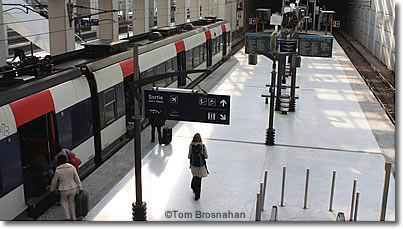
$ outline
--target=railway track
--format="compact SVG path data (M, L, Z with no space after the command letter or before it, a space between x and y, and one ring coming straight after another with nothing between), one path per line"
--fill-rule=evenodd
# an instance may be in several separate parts
M336 39L360 74L374 95L385 111L392 123L395 124L395 90L393 79L387 79L378 72L360 53L340 32L334 31L333 35Z

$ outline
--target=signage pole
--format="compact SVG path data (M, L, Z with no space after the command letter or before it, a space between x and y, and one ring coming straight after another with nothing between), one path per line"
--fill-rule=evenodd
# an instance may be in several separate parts
M275 91L276 71L276 58L273 58L272 61L273 61L272 70L270 90L270 102L269 121L269 127L266 131L266 140L265 144L268 145L274 145L275 141L275 137L274 120L274 109L275 95Z
M136 202L132 204L132 217L134 221L147 221L146 210L146 203L142 201L142 191L141 168L141 118L140 111L142 107L141 103L140 98L135 96L134 103L134 129L135 133L134 140L134 150L135 170L136 198ZM138 56L138 45L134 45L133 50L133 57L134 69L133 67L134 75L134 80L139 80ZM141 95L139 88L136 88L137 92Z
M316 0L314 0L313 16L313 29L311 30L315 31L315 27L316 17Z

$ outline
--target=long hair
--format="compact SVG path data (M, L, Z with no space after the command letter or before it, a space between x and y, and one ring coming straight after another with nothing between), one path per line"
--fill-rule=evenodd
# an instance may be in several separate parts
M202 139L199 133L196 133L194 136L192 141L191 144L196 143L202 143Z

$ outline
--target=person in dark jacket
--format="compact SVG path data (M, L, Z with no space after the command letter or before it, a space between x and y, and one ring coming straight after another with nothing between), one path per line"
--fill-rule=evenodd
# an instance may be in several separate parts
M161 128L164 124L165 125L166 120L159 118L151 118L149 119L151 126L151 142L154 142L155 140L155 129L157 129L158 140L159 144L162 144L162 139Z
M190 159L190 164L191 172L193 177L191 183L191 188L193 191L195 195L195 200L196 200L200 199L201 189L201 182L203 177L207 177L208 176L208 172L206 163L205 159L209 158L208 157L206 146L203 144L202 139L199 133L196 133L194 136L192 141L189 147L188 159ZM197 155L197 154L201 154L201 157ZM197 161L200 160L200 162Z

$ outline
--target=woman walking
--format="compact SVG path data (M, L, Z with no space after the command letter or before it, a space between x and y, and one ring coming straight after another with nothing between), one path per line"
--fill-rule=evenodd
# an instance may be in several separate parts
M191 172L193 176L191 183L191 187L195 195L195 200L198 200L200 198L201 188L201 182L203 177L207 177L208 176L208 172L206 164L206 160L208 157L206 146L203 144L202 139L199 133L196 133L194 136L192 141L189 147L188 159L190 159L190 164Z
M50 191L54 191L58 183L58 189L60 193L60 199L63 209L65 217L65 220L76 220L75 199L77 192L77 186L80 192L84 191L83 190L81 182L76 170L74 166L68 163L67 164L67 159L65 155L59 155L57 158L58 163L58 167L56 169L55 174L52 180L51 184Z

